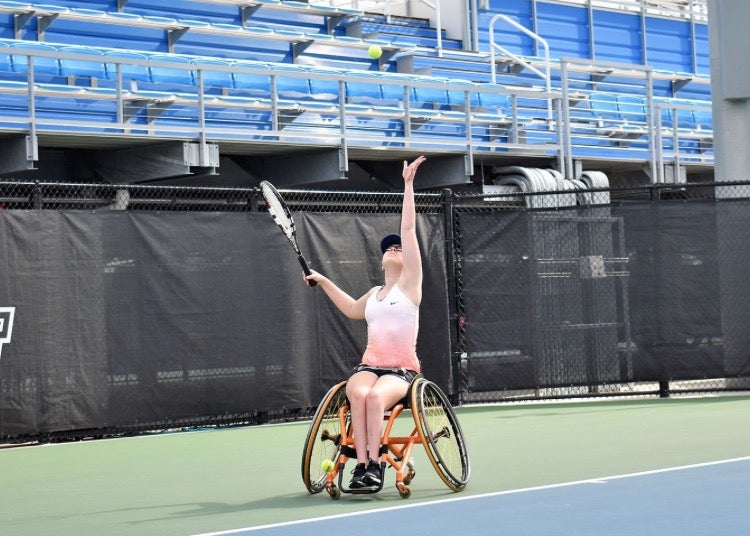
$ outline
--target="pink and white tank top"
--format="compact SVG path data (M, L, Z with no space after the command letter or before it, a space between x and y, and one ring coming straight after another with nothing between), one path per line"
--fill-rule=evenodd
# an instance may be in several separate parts
M378 292L373 292L366 302L365 313L368 329L368 339L362 362L371 366L390 368L404 368L419 372L421 368L416 352L416 345L419 321L419 308L395 285L383 299L377 299Z

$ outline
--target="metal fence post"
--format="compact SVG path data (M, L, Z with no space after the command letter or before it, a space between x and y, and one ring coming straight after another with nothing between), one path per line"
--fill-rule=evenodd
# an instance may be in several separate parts
M445 252L447 286L449 314L451 367L453 391L450 395L458 405L463 397L465 384L462 380L461 368L462 353L459 347L458 332L458 287L455 256L456 238L454 233L455 215L454 197L451 189L447 188L442 190L442 201L444 220Z

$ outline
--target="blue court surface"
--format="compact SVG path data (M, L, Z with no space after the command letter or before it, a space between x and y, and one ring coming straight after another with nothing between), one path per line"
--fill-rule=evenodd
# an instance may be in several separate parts
M610 477L420 503L402 504L388 508L250 528L210 533L214 535L268 534L274 536L298 536L328 534L380 535L387 534L496 534L519 535L746 535L750 534L750 456L713 462Z

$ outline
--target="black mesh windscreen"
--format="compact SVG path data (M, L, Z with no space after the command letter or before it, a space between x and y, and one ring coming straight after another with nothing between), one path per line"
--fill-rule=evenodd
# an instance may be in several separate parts
M318 289L305 286L295 254L269 216L263 213L208 213L4 211L0 217L1 263L6 268L0 281L3 301L16 306L14 334L0 360L0 428L5 436L80 429L125 428L171 423L193 423L296 408L314 407L329 387L347 376L361 356L365 341L365 322L347 320ZM381 279L379 238L399 227L393 216L309 214L298 217L300 241L312 265L357 298ZM438 217L419 214L425 269L424 298L418 351L427 375L449 388L450 373L444 242Z

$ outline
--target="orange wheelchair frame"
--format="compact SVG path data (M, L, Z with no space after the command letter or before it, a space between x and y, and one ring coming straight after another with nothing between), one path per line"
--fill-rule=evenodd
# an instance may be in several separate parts
M409 485L415 475L411 452L416 444L422 444L431 463L443 482L454 491L464 490L469 478L470 467L466 444L460 425L446 395L436 384L418 375L411 384L407 396L384 414L385 428L381 437L381 449L379 461L384 474L387 466L396 470L396 488L403 499L411 496ZM331 388L323 398L316 411L307 434L302 460L302 478L307 489L312 495L325 489L333 500L339 499L342 493L365 494L381 492L385 478L378 487L349 489L343 484L344 467L349 459L356 459L355 440L351 432L350 412L346 392L346 380ZM408 436L391 436L397 418L406 411L410 411L414 421L414 427ZM326 470L328 465L332 465L332 469Z

